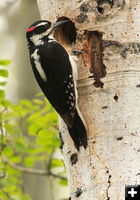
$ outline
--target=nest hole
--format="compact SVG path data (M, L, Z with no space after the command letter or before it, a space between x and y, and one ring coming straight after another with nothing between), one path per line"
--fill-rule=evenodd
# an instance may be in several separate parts
M57 21L65 20L69 20L69 21L63 24L58 28L57 27L57 31L56 29L54 33L54 38L58 41L65 46L69 46L74 43L75 43L76 39L76 28L74 22L72 22L69 18L65 17L59 17Z

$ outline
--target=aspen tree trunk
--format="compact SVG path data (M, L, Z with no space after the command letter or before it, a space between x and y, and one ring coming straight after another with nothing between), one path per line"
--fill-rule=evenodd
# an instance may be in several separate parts
M63 122L60 122L60 130L63 143L62 147L69 185L71 200L121 200L125 198L125 185L131 185L140 184L140 34L140 1L138 0L54 0L37 0L42 20L46 19L54 23L55 21L66 17L73 21L55 33L55 37L65 46L69 52L71 42L75 39L75 30L77 33L75 48L85 52L77 56L78 60L77 62L79 75L78 85L79 103L80 108L88 127L88 146L86 150L82 148L77 152Z

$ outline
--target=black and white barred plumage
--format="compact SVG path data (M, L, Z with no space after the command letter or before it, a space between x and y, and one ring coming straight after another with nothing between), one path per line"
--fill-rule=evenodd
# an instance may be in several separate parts
M61 44L54 39L51 35L54 29L62 23L55 24L51 29L51 22L44 20L42 21L38 21L31 25L28 29L26 34L27 38L29 51L30 55L30 59L34 74L39 85L41 89L49 101L62 118L66 124L68 128L69 133L74 142L75 147L79 150L79 147L82 146L87 147L87 135L86 130L83 119L78 108L77 101L78 96L77 95L76 85L77 73L76 64L74 60L67 52Z

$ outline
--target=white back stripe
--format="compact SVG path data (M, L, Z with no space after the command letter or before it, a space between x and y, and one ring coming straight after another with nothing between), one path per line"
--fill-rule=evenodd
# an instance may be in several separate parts
M34 60L35 64L35 66L42 79L45 81L47 81L47 79L43 69L42 68L40 62L40 61L38 53L37 55L38 49L36 49L31 56Z

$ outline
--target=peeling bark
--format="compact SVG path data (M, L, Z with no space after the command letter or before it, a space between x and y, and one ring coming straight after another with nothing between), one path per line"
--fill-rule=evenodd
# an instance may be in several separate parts
M103 88L103 83L100 79L106 75L106 70L105 70L106 68L104 63L103 65L103 53L102 38L102 34L97 31L92 31L94 32L88 32L88 47L90 50L90 55L87 56L90 56L90 61L91 65L90 72L93 73L94 81L95 79L94 85L95 87L99 87Z
M75 42L75 48L83 51L85 53L77 55L78 63L77 61L79 75L78 86L79 102L79 107L87 124L88 130L88 146L86 150L82 148L77 152L68 133L65 125L60 118L60 130L62 134L63 145L62 149L68 178L71 200L119 200L124 199L124 191L125 185L134 185L140 183L140 103L140 34L139 36L140 28L139 24L140 14L140 0L59 0L54 1L50 0L38 0L38 4L42 19L47 19L54 22L60 18L65 17L71 20L71 25L66 24L69 31L63 28L55 33L58 40L64 45L67 50L71 53L71 43L70 34ZM68 28L73 24L75 28ZM74 40L74 31L77 39Z

